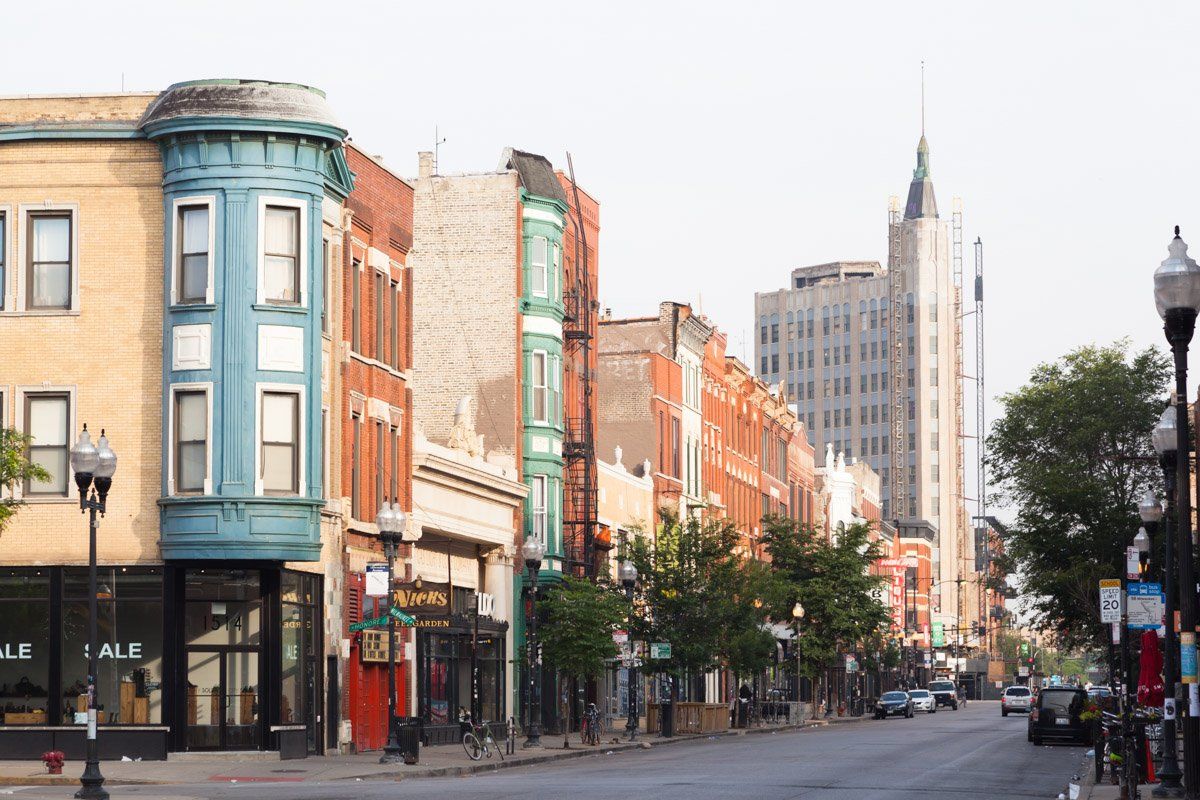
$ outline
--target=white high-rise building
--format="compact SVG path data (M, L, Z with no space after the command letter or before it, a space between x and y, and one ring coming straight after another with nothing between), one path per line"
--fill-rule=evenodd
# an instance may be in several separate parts
M900 226L900 265L903 275L905 341L903 395L898 402L889 380L893 355L889 349L890 275L878 262L842 261L793 269L790 288L755 294L757 325L755 364L765 382L781 384L805 421L817 451L830 444L849 461L860 457L881 475L884 520L898 520L902 531L907 525L936 531L933 572L934 622L943 622L948 629L974 617L974 587L962 586L965 595L960 620L956 580L973 571L959 473L963 455L958 431L960 358L956 336L960 329L949 223L939 216L930 174L928 145L922 134L917 152L917 162ZM891 422L897 409L905 416L906 503L895 503L890 454L893 446Z

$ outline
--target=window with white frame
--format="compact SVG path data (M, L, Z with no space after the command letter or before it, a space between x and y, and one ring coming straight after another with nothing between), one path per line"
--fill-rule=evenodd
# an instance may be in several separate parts
M205 303L210 299L209 278L210 274L211 210L208 203L194 204L181 204L178 208L176 255L177 271L175 278L176 296L174 301L180 304Z
M23 493L29 497L67 497L69 489L69 456L70 395L65 392L37 392L26 394L24 398L24 434L29 437L28 460L42 467L49 474L46 480L26 479L23 486Z
M28 215L27 262L26 288L27 294L26 308L33 310L71 309L73 276L73 213L69 211L49 211L45 212L32 212Z
M531 506L532 534L542 545L547 545L547 477L542 475L536 475L532 477Z
M264 234L263 238L264 298L268 303L295 304L300 303L300 208L286 206L266 205L263 216Z
M7 247L8 243L7 228L8 215L4 211L0 211L0 310L5 309L7 280ZM0 423L2 423L2 417L0 417Z
M173 417L173 468L173 494L200 494L205 492L208 475L208 457L209 419L207 391L201 388L176 390L174 398Z
M553 290L549 295L555 299L559 299L561 295L561 257L559 244L555 243L552 248L553 258L552 264L553 268L551 281L553 285Z
M549 392L547 379L548 359L547 353L543 351L533 351L531 362L532 408L532 416L534 421L540 423L548 423Z
M531 291L534 296L547 297L548 293L547 268L548 264L548 243L545 237L533 237L531 244Z
M295 392L268 390L262 392L260 416L261 434L261 446L260 467L263 493L268 494L299 494L300 462L299 431L299 395Z
M562 424L563 418L561 381L562 377L562 361L560 356L555 355L549 358L549 371L548 382L550 386L550 412L547 418L552 424Z

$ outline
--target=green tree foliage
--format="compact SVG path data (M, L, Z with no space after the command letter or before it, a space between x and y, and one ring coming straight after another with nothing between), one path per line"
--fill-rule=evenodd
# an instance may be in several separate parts
M655 543L638 537L629 544L629 555L641 576L635 603L639 610L634 636L646 642L670 642L673 657L646 665L678 675L685 673L697 675L725 660L734 671L747 674L765 665L774 641L758 631L766 606L756 607L754 601L762 589L762 574L752 573L736 552L739 534L728 521L683 519L665 513Z
M792 622L792 607L798 599L806 612L800 627L799 651L802 674L812 678L821 670L832 665L839 652L845 652L862 645L873 649L887 631L890 623L886 608L874 595L884 578L869 574L869 566L884 555L878 544L871 542L868 525L852 525L831 543L823 532L788 519L775 517L764 520L764 538L774 578L769 606L771 617L776 620ZM889 648L883 648L881 655L885 663L890 657Z
M1132 353L1126 340L1104 347L1088 346L1072 351L1058 361L1035 367L1026 386L999 398L1003 411L987 439L990 476L1000 502L1016 512L1004 540L1006 566L1018 576L1040 626L1058 631L1064 648L1103 647L1106 641L1098 610L1098 580L1121 575L1124 551L1138 529L1137 500L1147 488L1159 489L1161 476L1149 436L1163 409L1170 368L1166 357L1154 348Z
M548 663L565 675L594 679L605 671L606 661L619 655L612 635L614 630L626 624L630 609L625 597L609 583L589 581L566 576L561 583L549 590L544 598L538 601L539 608L546 616L546 622L539 632L543 656Z
M13 498L13 488L27 480L47 480L50 476L43 468L28 461L26 456L29 439L13 429L0 427L0 489L4 489L4 497L0 497L0 533L10 523L23 502Z

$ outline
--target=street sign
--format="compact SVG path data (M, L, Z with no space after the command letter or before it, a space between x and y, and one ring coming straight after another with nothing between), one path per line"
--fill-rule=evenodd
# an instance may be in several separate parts
M403 625L412 626L416 624L416 619L413 617L405 613L393 605L389 610L388 615L394 618Z
M940 622L934 622L932 628L932 646L936 648L943 647L945 646L944 623Z
M1099 581L1101 623L1119 623L1121 618L1122 602L1121 581L1117 579L1103 579Z
M388 616L384 615L379 617L365 619L357 623L352 623L349 627L350 632L354 632L363 631L372 628L386 626L388 621Z
M845 654L845 671L848 673L859 671L859 665L854 656L850 654Z
M386 597L388 593L388 565L384 563L368 563L365 570L365 593L367 597Z
M623 630L617 630L612 633L613 642L619 645L628 643L629 639L629 635L627 631Z
M650 659L664 660L672 658L671 643L650 643Z
M1140 577L1140 561L1139 552L1136 547L1131 546L1127 546L1126 551L1126 566L1127 578L1134 581Z
M1028 665L1018 665L1018 677L1029 677L1029 669Z
M1155 629L1162 625L1165 606L1165 596L1162 592L1160 583L1129 583L1126 601L1127 607L1127 624L1130 629Z

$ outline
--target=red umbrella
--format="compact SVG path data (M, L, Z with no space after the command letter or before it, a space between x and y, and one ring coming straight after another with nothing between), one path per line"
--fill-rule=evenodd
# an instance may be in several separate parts
M1162 707L1164 699L1164 689L1162 677L1163 660L1157 632L1151 628L1142 632L1141 653L1139 663L1139 682L1137 694L1139 704L1150 707Z

